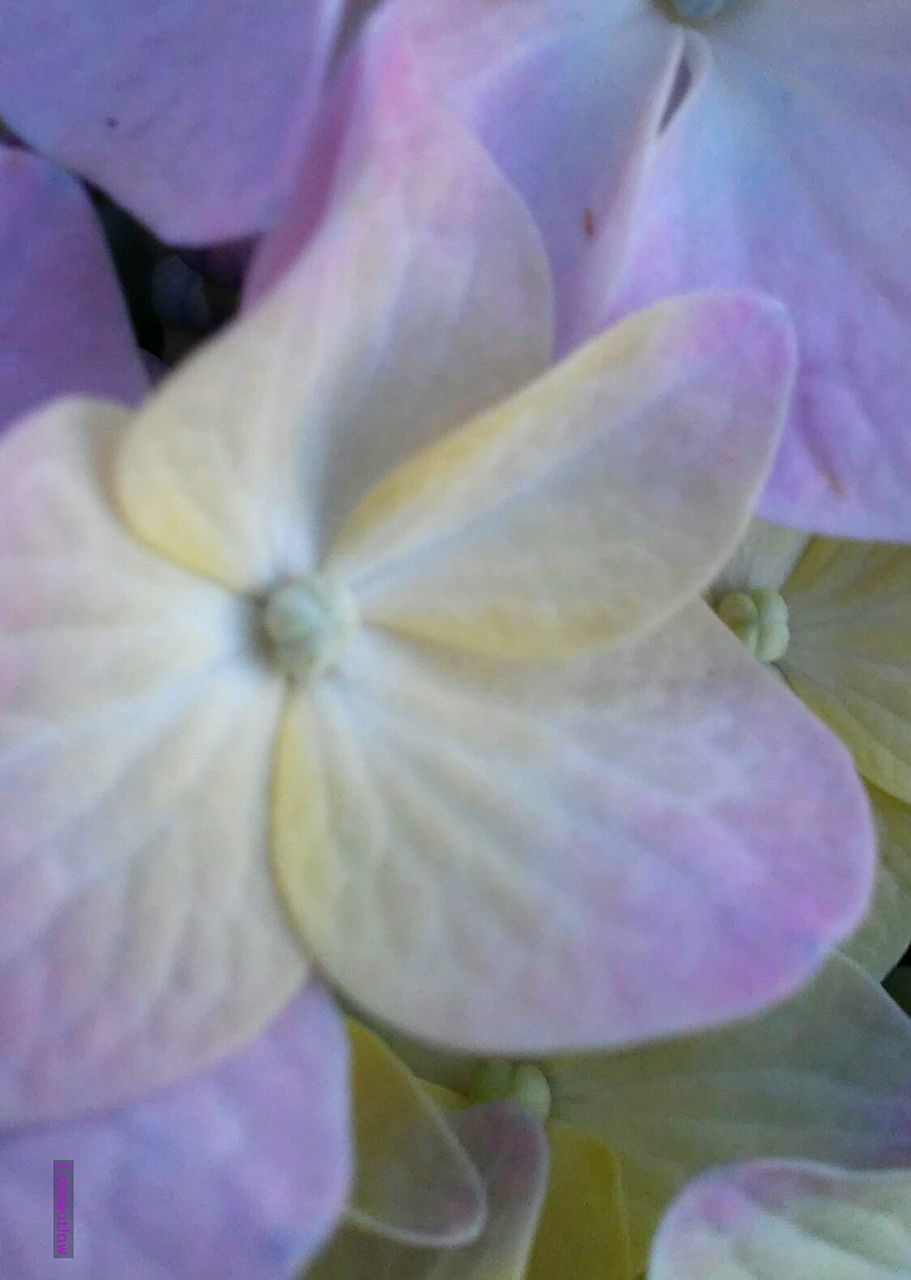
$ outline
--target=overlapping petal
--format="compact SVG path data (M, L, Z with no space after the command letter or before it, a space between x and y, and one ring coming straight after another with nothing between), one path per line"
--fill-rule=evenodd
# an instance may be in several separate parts
M796 692L849 746L859 769L867 779L902 801L911 802L911 547L818 538L814 540L787 580L791 640L779 666Z
M747 295L695 296L659 305L615 327L513 398L411 459L369 493L345 523L327 565L355 589L364 621L452 648L499 658L558 658L609 644L652 628L706 586L737 543L774 453L794 366L788 325L777 304Z
M559 349L564 350L594 332L593 319L624 258L637 194L649 162L680 57L683 32L665 21L659 9L638 0L615 0L608 5L585 0L526 0L492 5L486 0L389 0L362 36L358 57L383 56L391 41L413 45L429 85L459 112L521 196L542 233L554 275Z
M363 492L415 450L539 374L551 357L550 286L539 238L525 211L486 155L454 117L433 113L420 99L411 113L400 109L375 123L383 144L315 242L274 294L170 378L143 411L119 462L119 490L128 521L154 548L190 568L244 591L314 567L338 527ZM406 75L397 90L407 100L410 83Z
M5 1136L0 1142L0 1259L4 1274L19 1280L42 1280L59 1267L75 1280L172 1280L179 1276L202 1280L262 1280L263 1275L291 1280L305 1260L321 1245L343 1208L349 1171L348 1110L344 1031L328 997L313 983L249 1046L208 1073L125 1110ZM52 1262L51 1168L58 1158L74 1160L73 1259Z
M449 1117L453 1129L484 1179L487 1188L488 1216L486 1228L475 1243L448 1249L413 1248L345 1225L307 1273L307 1280L523 1280L547 1180L547 1142L542 1128L525 1110L512 1104L500 1103L467 1109Z
M862 914L872 875L872 842L864 795L847 754L775 677L754 661L706 607L696 603L650 638L564 667L490 664L374 633L361 636L336 672L293 700L278 755L274 849L284 893L311 955L354 1000L394 1026L456 1047L506 1053L620 1043L697 1027L750 1011L790 990L817 966L822 950L850 932Z
M760 287L783 299L795 315L802 360L791 417L762 511L772 520L835 534L905 540L911 537L911 438L907 426L911 297L906 248L911 232L911 54L911 10L892 0L804 0L733 4L700 33L690 32L686 53L694 77L687 100L671 121L633 223L637 239L625 274L604 313L612 315L688 287Z
M415 1078L375 1034L353 1021L349 1025L352 1054L352 1088L355 1144L357 1153L355 1177L347 1210L348 1221L358 1228L410 1247L449 1247L472 1242L482 1231L487 1211L483 1181L448 1125Z
M42 160L22 150L0 146L0 427L57 395L79 393L106 396L132 402L139 399L148 385L104 239L86 194L74 180Z
M102 187L168 241L191 243L224 240L266 229L277 217L309 140L341 14L342 0L262 0L253 7L240 0L156 0L83 0L75 9L64 0L46 0L39 8L5 0L0 7L0 115L14 131L52 158Z
M911 1174L906 1169L857 1174L807 1163L758 1162L708 1174L686 1190L671 1209L658 1235L648 1274L650 1280L776 1280L785 1275L791 1280L819 1280L824 1276L839 1280L904 1280L911 1272Z
M283 683L250 658L249 604L149 553L124 532L112 508L111 469L128 414L110 405L70 400L57 403L8 432L0 457L0 707L0 1023L4 1028L0 1070L0 1115L5 1122L32 1121L120 1101L199 1070L262 1028L302 981L307 967L275 896L267 867L268 780L283 695Z
M687 1038L609 1055L560 1059L547 1065L557 1115L604 1137L619 1155L633 1234L634 1256L641 1266L651 1237L665 1206L691 1177L718 1164L765 1157L818 1160L860 1169L911 1166L911 1023L877 984L846 958L835 955L816 979L785 1003L754 1019Z

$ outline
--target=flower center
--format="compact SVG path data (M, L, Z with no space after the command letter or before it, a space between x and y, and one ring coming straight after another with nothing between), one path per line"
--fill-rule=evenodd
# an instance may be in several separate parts
M551 1092L548 1080L541 1068L531 1063L514 1063L502 1061L488 1061L480 1064L473 1074L468 1087L468 1094L472 1102L514 1101L522 1105L543 1123L548 1120L551 1108Z
M314 572L274 590L268 596L263 607L262 626L273 662L288 677L305 681L323 672L340 658L352 640L358 625L358 613L353 597L345 586Z
M756 657L765 662L776 662L784 656L790 640L788 606L779 592L770 588L758 588L747 592L730 592L722 597L716 607L717 614Z
M735 0L668 0L671 8L680 19L685 22L703 22L711 19L718 15L722 10L732 4Z

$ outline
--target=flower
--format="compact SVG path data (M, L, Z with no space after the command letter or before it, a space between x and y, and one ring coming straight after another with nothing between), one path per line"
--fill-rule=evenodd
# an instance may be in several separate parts
M38 9L5 0L0 5L0 116L11 129L46 155L100 186L168 241L199 244L248 235L269 228L289 192L323 88L343 6L341 0L259 0L254 6L239 0L157 0L153 5L137 0L81 0L76 10L64 0L47 0Z
M625 1042L742 1015L794 988L859 918L868 888L871 853L866 806L841 746L737 644L697 598L737 540L771 456L792 369L788 327L774 303L736 294L674 300L619 327L549 373L548 280L538 241L520 203L454 119L432 119L400 75L388 116L376 115L376 159L278 292L163 383L137 415L97 401L61 401L7 433L0 456L3 734L0 772L3 938L0 1009L12 1035L0 1063L0 1112L6 1122L39 1123L125 1102L204 1070L263 1030L317 968L354 1001L407 1030L476 1050L514 1052Z
M570 1273L582 1280L631 1280L647 1267L648 1280L693 1280L774 1275L776 1266L801 1280L815 1280L848 1240L850 1257L839 1261L848 1280L860 1280L877 1258L907 1265L911 1164L911 1024L870 977L844 957L835 956L809 986L778 1007L740 1024L618 1053L571 1056L514 1066L448 1057L396 1037L392 1043L420 1078L443 1082L425 1087L446 1109L496 1097L517 1099L534 1072L550 1094L549 1114L538 1113L550 1146L550 1181L539 1218L511 1232L511 1256L503 1258L505 1230L492 1206L495 1229L474 1242L436 1250L441 1273L457 1278L486 1273L527 1280L557 1280ZM372 1227L356 1210L305 1274L309 1280L355 1280L426 1274L428 1252L392 1232ZM382 1082L390 1070L370 1033L355 1025L351 1029L357 1100L365 1110L357 1134L358 1151L370 1149L372 1170L381 1165L371 1141L384 1125L366 1099L387 1094ZM738 1248L744 1271L724 1270L724 1251ZM851 1234L837 1228L850 1211L858 1229ZM791 1216L804 1227L801 1239L788 1223ZM483 1108L471 1107L477 1125Z
M911 539L911 445L906 427L909 388L908 141L911 136L909 6L890 0L678 0L463 0L388 0L363 34L362 50L400 39L413 41L429 79L470 124L524 199L542 231L556 276L560 342L566 350L616 317L664 295L710 286L762 288L786 302L795 317L802 362L782 447L763 503L762 514L784 523L845 536Z
M911 610L911 547L814 537L755 521L737 554L713 586L711 596L717 610L741 638L756 643L763 609L757 607L755 621L743 620L756 601L786 618L776 651L761 650L756 655L773 661L793 691L843 739L867 785L877 829L880 860L875 895L863 927L848 943L848 952L880 979L898 962L911 940Z

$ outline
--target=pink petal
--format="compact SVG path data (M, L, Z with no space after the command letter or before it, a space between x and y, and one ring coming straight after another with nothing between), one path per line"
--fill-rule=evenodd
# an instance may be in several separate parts
M276 845L279 874L315 961L357 1005L400 1031L467 1051L521 1054L621 1045L714 1024L763 1008L798 987L860 919L872 881L873 847L865 796L846 750L702 603L695 603L641 640L565 665L496 663L374 632L346 655L337 677L313 688L313 715L297 700L277 769L277 806L307 767L306 750L330 783L318 818L334 836L318 849ZM343 900L347 927L340 935L328 906ZM289 743L302 744L295 761L282 760Z
M75 7L66 0L46 0L38 6L0 0L0 115L15 132L48 155L101 186L166 239L194 243L228 239L265 228L274 220L308 140L310 124L320 95L340 15L341 0L192 0L83 0Z
M52 1255L52 1161L74 1160L73 1260L59 1263L60 1275L80 1280L291 1280L332 1228L344 1204L349 1174L345 1035L338 1016L323 990L315 982L250 1046L205 1075L131 1108L57 1126L10 1133L0 1146L0 1264L10 1280L43 1280L57 1270Z
M911 432L907 429L911 386L911 278L908 266L911 204L911 8L888 0L802 0L765 0L754 5L737 5L688 45L698 83L669 128L636 219L638 241L619 291L605 301L605 316L636 308L651 299L693 287L749 285L766 289L787 303L795 317L803 360L788 431L762 510L769 518L800 527L857 537L907 540L911 535Z
M46 400L67 393L87 393L135 402L143 395L147 381L101 230L82 187L61 171L22 150L0 146L0 427Z
M319 143L304 172L288 224L278 233L285 262L298 251L318 220L327 176L350 150L369 111L371 67L378 64L387 78L395 78L395 59L410 48L429 90L459 113L524 200L544 239L555 280L559 345L564 349L592 330L584 298L596 285L592 303L599 303L607 279L614 275L628 235L627 222L677 65L682 39L680 31L634 0L593 12L586 1L540 0L491 6L487 0L392 0L363 31L319 131ZM276 245L263 250L267 259L276 254Z

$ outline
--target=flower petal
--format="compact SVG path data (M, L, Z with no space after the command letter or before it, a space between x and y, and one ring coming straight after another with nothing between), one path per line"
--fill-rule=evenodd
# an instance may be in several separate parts
M307 1274L307 1280L523 1280L547 1180L547 1142L541 1126L523 1109L507 1102L469 1108L449 1117L453 1128L486 1182L489 1209L487 1228L474 1244L446 1249L419 1249L369 1234L354 1227L343 1227Z
M683 44L682 32L642 0L615 0L609 5L592 5L589 0L536 0L494 5L487 0L391 0L361 38L367 48L395 39L409 41L418 51L428 83L458 111L520 194L542 233L556 284L558 345L562 351L593 332L590 303L599 304L623 258L637 190L654 145Z
M154 557L127 536L110 507L109 470L128 415L116 407L64 400L9 431L0 448L0 824L0 1117L5 1122L33 1121L121 1101L199 1070L258 1032L301 983L307 967L283 916L270 879L266 847L271 759L285 690L248 655L248 605Z
M793 689L848 744L860 772L873 783L905 802L911 802L911 547L816 538L789 577L784 592L789 608L790 644L779 666Z
M412 459L368 494L343 528L328 564L355 589L365 621L460 650L507 659L550 658L599 647L653 627L705 587L737 544L773 453L790 383L793 359L787 323L776 303L746 295L704 295L667 302L621 324L510 400Z
M5 1273L17 1280L45 1280L52 1270L51 1170L54 1159L74 1161L73 1258L62 1265L71 1280L172 1280L178 1276L194 1280L261 1280L265 1275L291 1280L303 1262L318 1248L343 1208L349 1165L344 1034L330 1000L314 983L248 1047L199 1078L126 1110L5 1136L0 1143L0 1232Z
M467 1243L478 1237L484 1226L486 1207L484 1184L444 1118L409 1071L376 1035L353 1021L349 1024L352 1052L355 1141L357 1155L356 1172L347 1213L348 1220L358 1228L410 1246L445 1247Z
M82 187L64 173L22 150L0 146L0 341L0 427L57 395L79 393L107 396L131 402L140 399L148 383L101 231Z
M892 0L763 0L759 3L734 5L700 34L690 33L688 49L695 83L666 132L663 154L655 157L634 224L638 234L622 285L606 301L605 315L614 316L684 288L760 287L783 299L794 314L802 362L788 427L762 512L780 523L847 536L904 540L911 538L911 437L906 426L911 392L911 287L906 266L911 228L911 9Z
M550 1152L550 1180L526 1280L551 1280L571 1276L576 1280L634 1280L629 1257L625 1210L618 1163L614 1155L606 1145L590 1135L558 1121L551 1121L547 1127Z
M648 1274L650 1280L776 1280L784 1275L790 1280L904 1280L911 1272L911 1173L902 1169L860 1175L809 1163L759 1162L711 1173L689 1187L671 1208L657 1239Z
M615 1044L691 1029L751 1011L791 990L818 965L821 951L849 933L862 914L873 871L872 837L863 789L844 749L700 602L646 640L563 668L482 663L362 632L337 670L293 700L277 759L274 847L278 877L309 954L357 1004L394 1027L459 1049L519 1053Z
M64 0L45 0L40 9L3 0L0 16L4 36L0 52L0 115L14 131L40 150L100 186L165 239L183 243L227 240L266 228L273 220L288 190L308 138L339 21L342 0L262 0L253 7L238 0L158 0L153 6L138 0L82 0L76 11Z
M911 807L869 784L868 788L876 829L879 861L873 898L860 928L843 946L842 950L878 980L882 980L899 962L911 943Z
M541 243L521 204L458 120L426 110L404 67L396 106L372 121L381 139L376 158L278 289L170 378L144 410L120 460L119 489L127 517L137 533L165 555L233 587L246 589L313 568L328 541L363 492L415 450L537 375L550 359L550 287Z
M687 1038L616 1054L563 1059L547 1064L555 1114L602 1137L618 1153L631 1217L635 1260L641 1264L660 1214L689 1178L717 1164L764 1157L815 1159L864 1168L911 1163L911 1023L875 982L844 957L835 955L814 981L783 1004L754 1019Z

